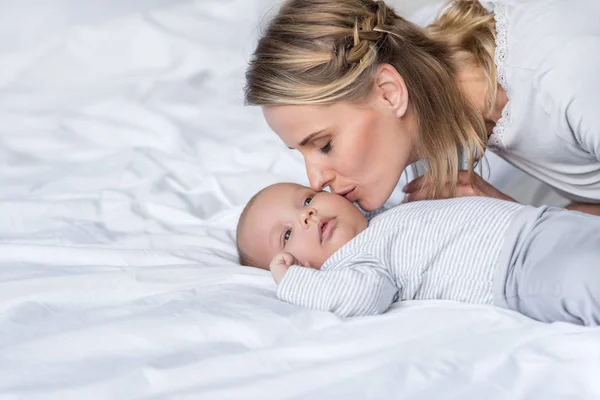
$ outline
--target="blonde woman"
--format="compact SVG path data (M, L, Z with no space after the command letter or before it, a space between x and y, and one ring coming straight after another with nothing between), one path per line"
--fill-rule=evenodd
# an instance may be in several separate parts
M492 150L522 170L547 183L574 202L568 208L600 215L600 18L600 3L595 0L531 0L526 2L457 0L447 5L441 16L424 30L400 17L384 1L358 0L292 0L286 1L261 37L247 72L246 103L262 106L268 124L290 148L301 151L312 188L318 190L326 187L371 211L383 206L408 165L420 160L426 168L425 175L406 186L407 200L477 195L513 200L484 181L474 170L486 149ZM461 172L461 157L467 167Z

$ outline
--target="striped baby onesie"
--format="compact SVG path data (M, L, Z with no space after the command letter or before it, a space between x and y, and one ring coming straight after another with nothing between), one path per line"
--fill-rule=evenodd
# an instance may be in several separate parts
M291 266L279 284L277 294L281 300L305 307L325 311L330 311L344 317L384 313L395 300L441 299L483 304L493 304L493 277L508 226L524 205L485 197L464 197L454 199L416 202L398 206L378 214L369 221L369 226L326 260L320 270L298 266Z

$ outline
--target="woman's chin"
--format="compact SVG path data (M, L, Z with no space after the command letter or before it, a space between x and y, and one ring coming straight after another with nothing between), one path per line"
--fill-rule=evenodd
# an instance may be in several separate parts
M389 198L392 194L393 190L388 194L384 192L370 196L368 199L363 199L359 198L355 201L357 202L361 209L368 212L375 211L383 207L385 203Z
M376 206L372 203L368 201L364 201L360 199L359 199L356 201L362 210L369 212L377 210L379 207Z

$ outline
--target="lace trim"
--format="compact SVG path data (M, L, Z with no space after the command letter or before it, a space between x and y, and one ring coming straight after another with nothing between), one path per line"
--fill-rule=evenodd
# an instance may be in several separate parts
M497 4L494 9L494 18L496 22L496 46L494 59L496 66L498 82L505 91L508 99L507 103L503 109L502 114L493 130L493 132L488 141L488 146L493 149L504 148L503 139L505 130L510 121L511 110L510 97L505 72L505 63L508 55L507 46L508 14L508 8L506 4Z

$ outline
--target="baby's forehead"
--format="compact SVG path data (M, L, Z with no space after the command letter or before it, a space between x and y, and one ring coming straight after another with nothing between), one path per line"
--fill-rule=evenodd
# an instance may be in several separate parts
M240 252L244 252L244 258L254 266L266 268L264 264L265 254L268 250L268 231L264 219L269 216L260 209L264 209L259 202L253 202L246 210L245 214L240 222L238 229L238 245Z
M290 205L295 192L304 188L303 186L292 184L276 184L265 189L257 194L254 198L246 211L246 215L241 227L241 239L246 249L247 253L251 253L252 258L261 259L265 256L269 259L270 244L269 246L270 235L279 222L281 216L280 212Z
M255 205L259 206L259 208L264 207L276 208L279 206L285 206L290 204L296 194L297 193L302 190L309 190L309 189L297 184L287 183L280 183L268 187L258 194L255 200Z
M263 194L273 196L289 196L293 195L296 191L304 189L309 189L305 187L294 183L278 183L266 188L263 192Z

